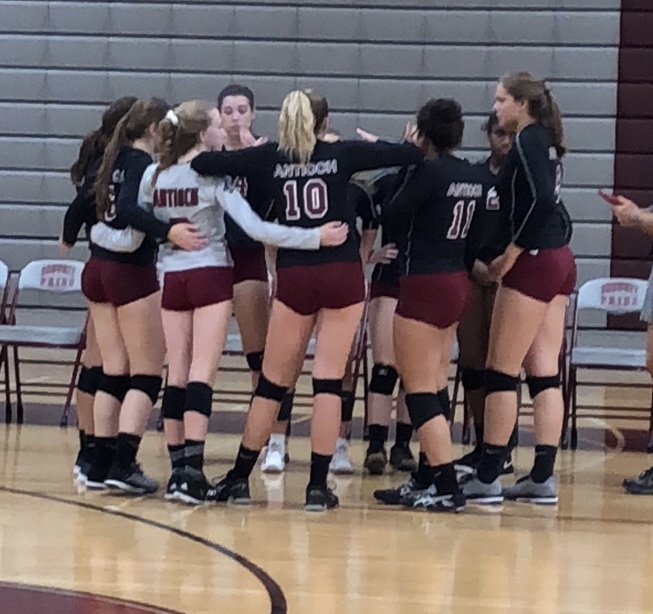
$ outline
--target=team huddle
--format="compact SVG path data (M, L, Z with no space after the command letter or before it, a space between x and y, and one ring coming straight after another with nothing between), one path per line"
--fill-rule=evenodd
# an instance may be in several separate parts
M152 410L163 387L162 414L172 470L164 498L191 504L250 501L249 478L263 450L262 471L283 472L295 388L311 337L315 337L310 471L304 509L316 512L337 507L340 500L327 484L328 472L352 473L348 440L354 404L351 360L366 301L365 265L374 265L369 287L369 330L374 365L369 383L367 472L380 476L388 464L412 475L403 485L373 493L378 502L434 511L461 511L467 503L496 504L508 499L553 505L558 498L554 467L564 417L559 368L566 303L576 283L576 267L569 246L572 223L561 199L564 138L559 109L546 84L525 72L501 78L486 129L491 153L483 163L473 164L456 155L464 135L463 111L455 99L431 99L422 106L400 142L389 142L359 130L360 140L343 140L330 128L328 101L312 90L291 91L282 102L276 141L253 135L254 95L247 87L229 86L219 94L217 104L191 100L171 109L163 99L120 98L105 111L101 127L85 139L70 173L78 194L65 216L61 247L68 249L86 224L91 253L81 280L89 308L89 341L78 388L80 450L74 471L88 489L117 489L134 494L155 493L160 486L137 465L138 450ZM253 393L241 442L232 470L216 484L204 475L204 452L216 377L232 314L236 317L252 379ZM476 429L476 449L454 462L449 419L448 370L455 336L459 342L463 385ZM513 471L510 460L517 414L517 388L522 367L534 405L536 449L532 472L505 488L500 476ZM397 387L396 441L387 455L386 446ZM409 445L415 431L421 448L416 460ZM268 283L268 266L274 270L272 294ZM167 356L167 380L163 386L162 373Z

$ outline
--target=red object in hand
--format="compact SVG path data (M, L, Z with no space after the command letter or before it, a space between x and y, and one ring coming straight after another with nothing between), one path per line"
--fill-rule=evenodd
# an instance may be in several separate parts
M601 189L599 189L598 193L600 197L612 206L620 206L621 204L617 196L608 194Z

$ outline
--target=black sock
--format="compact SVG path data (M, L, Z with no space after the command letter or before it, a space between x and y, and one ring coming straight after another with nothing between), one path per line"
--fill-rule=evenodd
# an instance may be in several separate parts
M248 479L254 468L259 457L260 451L251 450L241 444L239 449L234 467L227 475L228 478L233 480L238 479Z
M86 440L85 447L83 450L83 456L86 461L92 463L94 458L96 447L95 435L91 434L86 434L85 438Z
M120 469L127 470L135 461L142 438L140 436L128 433L121 433L118 434L115 457L115 463Z
M86 447L87 440L86 439L86 435L85 431L80 429L78 433L79 435L79 441L80 451L84 451Z
M199 471L203 470L204 457L205 441L193 440L187 440L185 442L185 465L193 468Z
M431 468L429 464L425 453L420 451L419 456L418 468L414 477L420 484L424 485L428 485L431 481Z
M312 452L311 457L310 475L309 486L314 486L323 488L327 486L327 478L332 455L322 455Z
M183 469L185 465L185 444L180 444L176 445L167 445L172 469Z
M531 479L537 483L543 483L550 477L553 475L557 452L557 447L548 445L536 445L535 450L535 456L533 468L530 474Z
M512 452L517 445L518 443L518 428L516 424L511 434L508 445L509 452Z
M495 481L501 474L504 462L508 451L507 446L498 446L484 443L480 462L477 471L478 479L485 484L489 484Z
M95 452L94 466L96 466L100 469L105 471L109 469L113 461L115 454L117 439L116 437L96 437L95 440L96 445Z
M388 438L389 428L390 427L377 424L372 424L368 426L369 442L369 450L372 452L378 452L382 450Z
M458 490L458 484L453 463L448 463L430 468L431 474L431 481L436 487L438 495L447 495L452 494Z
M474 424L475 438L475 446L480 449L482 447L484 435L484 427L483 422L479 424L475 422Z
M408 447L412 437L413 431L412 424L397 422L396 427L396 434L395 445L398 447Z

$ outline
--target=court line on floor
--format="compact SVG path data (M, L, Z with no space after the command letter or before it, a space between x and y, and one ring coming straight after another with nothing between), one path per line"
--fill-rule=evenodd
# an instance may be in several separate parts
M84 502L71 500L44 493L16 489L0 485L0 492L29 497L90 510L132 521L169 532L180 537L207 547L239 564L255 577L263 586L268 595L270 602L270 614L287 614L288 609L285 595L279 584L261 568L245 557L217 543L194 534L159 522L117 510L114 510Z

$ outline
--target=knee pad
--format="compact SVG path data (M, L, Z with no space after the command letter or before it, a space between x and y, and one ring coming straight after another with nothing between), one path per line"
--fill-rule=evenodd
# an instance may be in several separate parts
M341 397L341 421L346 423L352 421L355 401L355 396L353 392L342 392Z
M533 399L542 392L548 389L559 389L561 382L560 373L552 376L535 377L537 376L527 376L526 381L531 398Z
M173 386L166 386L164 389L161 409L163 418L172 420L181 421L183 420L184 408L186 397L186 388L184 388Z
M263 398L281 403L288 390L288 386L280 386L267 379L263 373L261 373L254 395Z
M99 388L100 383L103 374L102 367L90 367L90 368L82 366L80 372L78 380L77 389L81 392L94 396Z
M406 404L414 430L417 431L425 424L437 416L441 415L446 417L445 409L442 405L440 397L437 393L410 393L406 395Z
M103 372L99 383L98 390L113 397L121 403L123 402L127 392L130 387L130 381L131 379L129 375L108 375Z
M212 410L213 391L211 386L202 382L190 382L187 384L184 407L184 413L188 411L195 411L207 417L210 417Z
M313 378L312 382L313 384L313 395L324 394L329 394L339 396L342 394L342 379L319 379Z
M445 411L444 415L446 420L450 420L451 410L451 401L448 388L445 388L437 392L437 395L443 408Z
M286 393L281 403L279 411L277 418L277 421L289 421L291 418L292 411L294 400L294 391L289 391L291 392Z
M263 350L259 352L253 352L246 354L246 360L249 367L251 371L256 372L260 372L262 369L264 353Z
M461 378L463 389L467 391L475 391L483 388L485 383L485 371L463 367L461 369Z
M371 392L388 396L392 395L398 378L398 373L395 367L376 363L373 367L370 381L369 390Z
M485 370L485 382L486 392L488 395L496 392L516 392L517 386L519 382L519 378L516 376L511 376L501 372L490 369Z
M130 387L131 390L137 390L146 394L154 406L157 401L162 384L162 380L161 376L149 375L139 375L141 374L131 376Z

